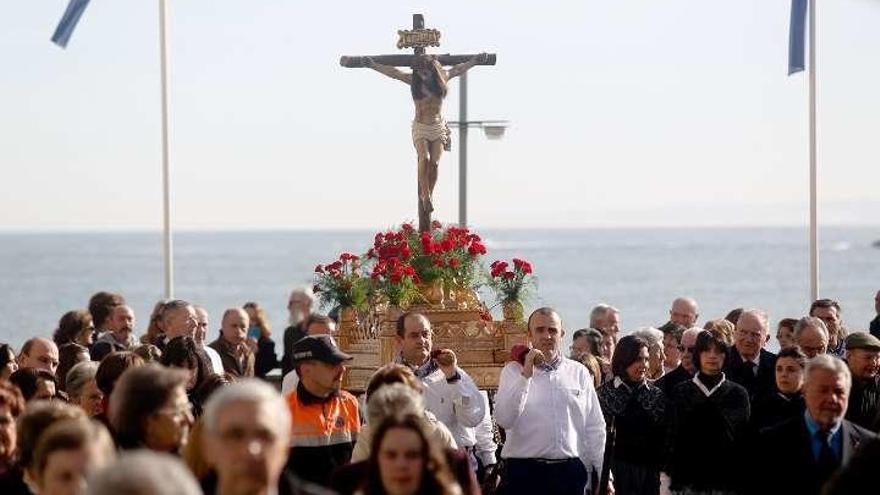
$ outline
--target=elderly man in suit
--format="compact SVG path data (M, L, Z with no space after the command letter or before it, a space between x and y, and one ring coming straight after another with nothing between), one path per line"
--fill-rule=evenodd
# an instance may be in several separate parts
M847 465L860 446L875 438L875 434L845 419L852 378L846 363L830 355L819 355L809 360L806 366L804 392L806 407L804 415L793 418L761 431L755 453L761 458L755 465L767 471L753 478L756 484L750 493L795 493L805 495L818 494L826 481L841 467Z
M749 393L750 399L767 392L775 391L775 369L776 355L762 348L768 340L768 318L767 313L759 309L747 309L742 312L737 321L734 337L734 345L727 357L723 370L726 378L743 386Z

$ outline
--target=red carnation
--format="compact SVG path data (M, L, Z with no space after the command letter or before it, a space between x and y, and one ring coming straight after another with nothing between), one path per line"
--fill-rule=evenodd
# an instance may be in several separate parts
M458 268L460 264L459 260L456 258L451 258L449 261L449 265L453 268Z
M320 264L318 264L315 268L315 273L324 273L324 269L322 265Z

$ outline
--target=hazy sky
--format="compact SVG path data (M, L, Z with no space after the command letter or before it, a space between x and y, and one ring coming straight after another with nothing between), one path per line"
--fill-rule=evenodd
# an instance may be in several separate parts
M513 124L502 141L487 141L478 130L470 138L470 218L474 225L500 227L554 226L804 224L807 220L807 89L805 73L786 78L789 0L622 0L562 1L326 2L238 0L171 0L170 28L174 223L179 228L249 228L382 227L415 217L415 157L409 135L412 105L406 86L365 69L343 69L337 62L341 55L396 53L396 30L410 27L412 13L424 12L427 25L443 31L441 53L497 52L497 66L475 68L469 78L470 119L510 119ZM0 17L0 151L0 229L158 228L161 224L158 16L157 0L92 0L66 51L48 40L68 0L9 1ZM879 0L820 1L819 55L821 220L827 223L872 224L880 217L880 138ZM457 219L457 150L443 159L435 203L441 220ZM458 87L453 83L445 108L449 120L457 119Z

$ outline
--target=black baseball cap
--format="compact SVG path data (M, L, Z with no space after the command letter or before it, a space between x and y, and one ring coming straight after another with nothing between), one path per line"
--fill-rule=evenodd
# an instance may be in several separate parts
M353 356L341 352L331 336L322 334L307 336L296 342L292 350L292 357L295 364L311 360L315 360L331 364L337 364L354 359Z

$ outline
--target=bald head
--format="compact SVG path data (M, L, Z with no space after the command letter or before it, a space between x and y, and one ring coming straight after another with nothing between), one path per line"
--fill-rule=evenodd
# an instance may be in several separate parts
M750 309L742 312L737 321L734 344L741 357L746 360L754 360L759 354L761 349L767 340L768 334L768 317L767 313L759 309Z
M246 338L249 325L249 317L246 311L240 308L229 308L223 314L221 326L221 334L223 339L232 344L238 345L244 342Z
M206 309L200 306L195 306L196 322L196 329L194 334L194 338L197 344L203 345L204 343L209 325L209 316Z
M40 369L50 372L54 377L59 363L59 354L58 349L55 343L48 339L40 337L36 337L26 341L19 356L18 364L20 368L33 368Z
M670 312L670 321L679 325L689 328L694 326L699 316L699 309L697 303L693 298L685 297L681 297L674 300Z

